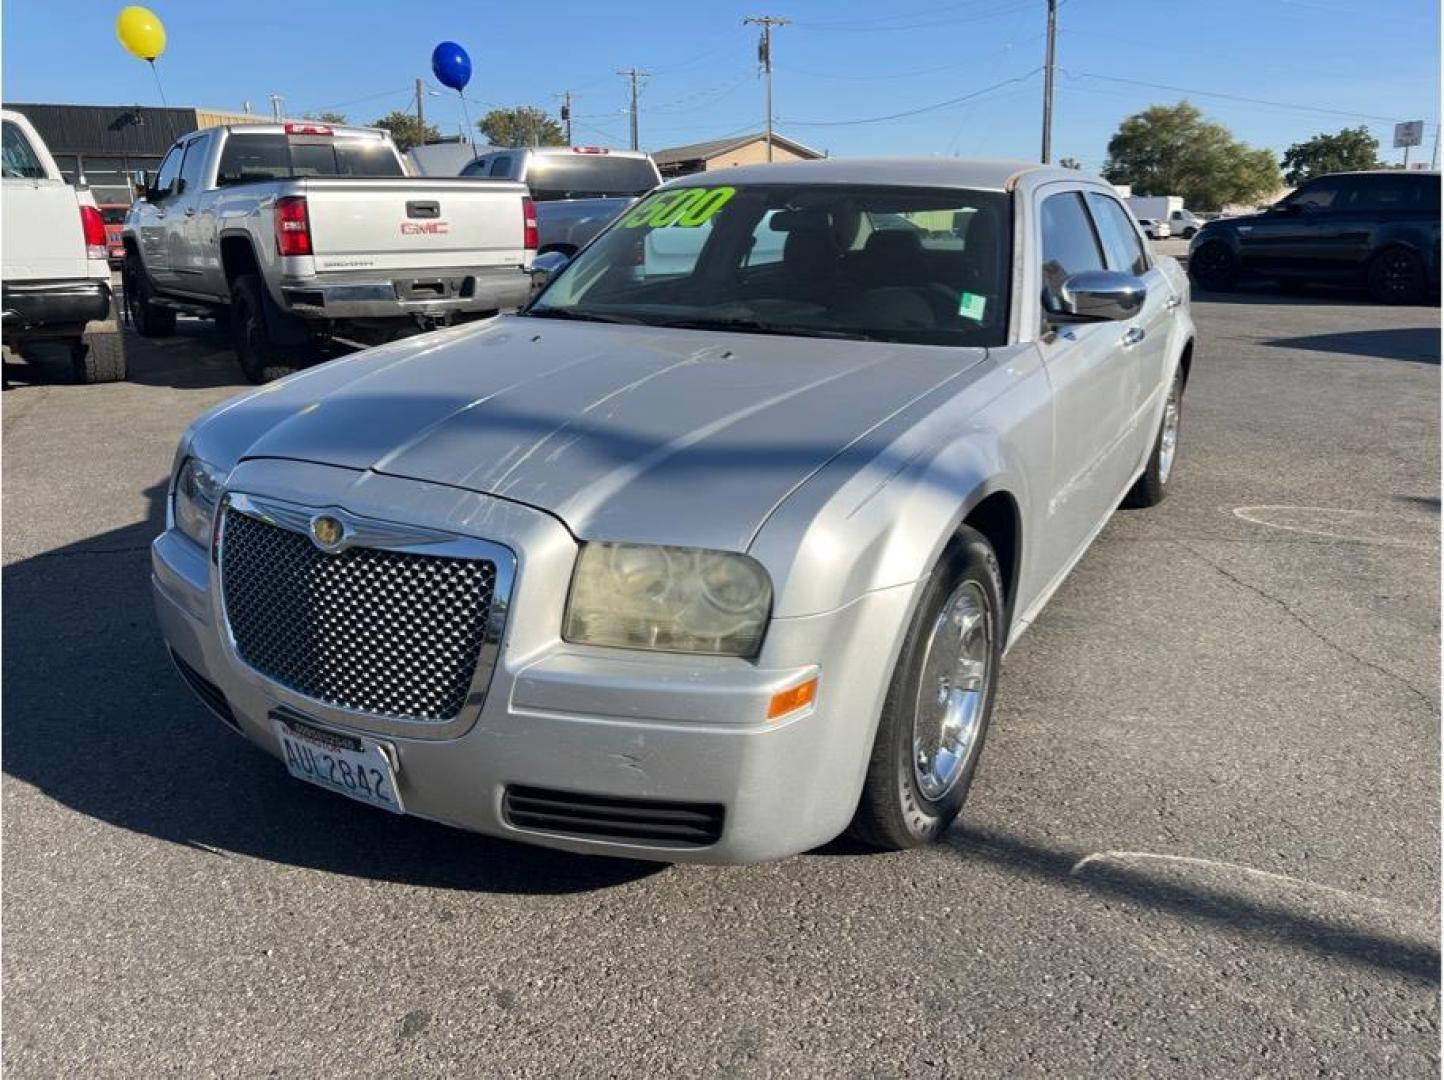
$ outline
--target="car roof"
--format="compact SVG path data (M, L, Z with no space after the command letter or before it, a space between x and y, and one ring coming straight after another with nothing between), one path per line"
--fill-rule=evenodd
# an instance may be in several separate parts
M1104 186L1104 182L1087 173L1020 160L906 158L830 159L751 165L693 174L673 180L668 186L715 185L724 179L729 183L788 183L865 184L929 187L953 187L1004 192L1011 191L1024 176L1039 180L1089 181Z
M1311 177L1309 181L1346 176L1401 176L1428 176L1439 177L1441 174L1440 170L1400 169L1373 169L1371 170L1349 170L1325 174L1315 177Z

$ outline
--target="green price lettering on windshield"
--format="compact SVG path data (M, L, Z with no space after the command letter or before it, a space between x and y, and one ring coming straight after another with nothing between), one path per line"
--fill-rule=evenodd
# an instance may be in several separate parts
M672 192L666 192L647 200L628 214L620 223L623 228L649 227L654 228L680 227L693 228L703 225L718 213L736 193L733 187L713 188L687 188Z

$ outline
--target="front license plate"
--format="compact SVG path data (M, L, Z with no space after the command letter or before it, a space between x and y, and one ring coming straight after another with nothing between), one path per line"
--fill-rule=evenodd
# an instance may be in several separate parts
M405 813L395 782L391 761L381 744L364 738L326 730L290 718L272 714L272 719L288 770L292 776L394 813Z

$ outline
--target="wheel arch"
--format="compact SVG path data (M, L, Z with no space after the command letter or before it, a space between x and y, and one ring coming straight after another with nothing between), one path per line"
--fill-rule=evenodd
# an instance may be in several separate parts
M251 238L248 233L224 232L220 239L220 252L223 272L228 289L233 287L237 278L246 274L261 275L261 266Z

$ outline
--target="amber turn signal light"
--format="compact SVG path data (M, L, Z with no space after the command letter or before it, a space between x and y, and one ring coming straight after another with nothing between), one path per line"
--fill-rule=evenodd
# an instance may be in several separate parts
M813 678L792 688L774 694L770 702L767 715L768 720L775 720L809 706L815 701L819 681L817 677Z

